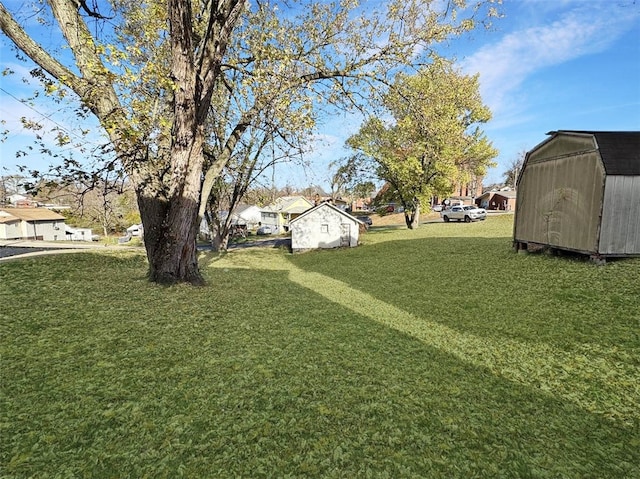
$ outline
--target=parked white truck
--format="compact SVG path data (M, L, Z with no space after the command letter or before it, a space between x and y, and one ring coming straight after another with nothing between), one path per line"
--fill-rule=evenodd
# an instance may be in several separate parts
M443 209L440 213L441 218L446 222L453 220L468 222L486 219L486 210L472 205L456 205Z

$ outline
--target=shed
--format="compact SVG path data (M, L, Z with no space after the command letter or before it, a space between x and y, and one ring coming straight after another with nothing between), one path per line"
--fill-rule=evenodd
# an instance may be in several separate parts
M358 245L360 226L364 223L330 203L324 202L308 210L290 222L292 251L297 252L313 249L345 247L354 247Z
M571 251L589 255L594 259L640 255L640 132L562 131L549 132L550 137L528 152L518 180L518 196L514 225L514 246L519 250L535 249L541 247Z
M72 241L94 241L94 236L90 228L75 228L65 225L65 231L66 239Z

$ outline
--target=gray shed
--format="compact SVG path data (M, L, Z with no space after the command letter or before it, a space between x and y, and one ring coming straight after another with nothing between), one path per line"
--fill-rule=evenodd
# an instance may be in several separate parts
M527 153L517 184L518 198L515 212L514 233L514 245L519 250L536 249L540 247L571 251L590 255L594 259L640 255L640 132L555 131L548 133L550 137Z

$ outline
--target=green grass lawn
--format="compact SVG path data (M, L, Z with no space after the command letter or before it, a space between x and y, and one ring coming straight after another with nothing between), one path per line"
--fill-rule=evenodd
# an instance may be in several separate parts
M292 255L280 249L237 250L221 256L209 254L200 257L208 287L160 287L145 281L146 263L141 252L85 253L37 257L0 263L0 477L173 478L177 477L480 478L640 478L640 259L616 261L601 267L573 258L517 254L511 249L512 216L501 216L470 224L424 224L417 232L393 227L371 229L359 248Z

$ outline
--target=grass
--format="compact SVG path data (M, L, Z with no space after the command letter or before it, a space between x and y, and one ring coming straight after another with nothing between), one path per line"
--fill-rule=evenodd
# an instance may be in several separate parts
M640 477L640 260L615 261L601 268L577 259L515 254L510 247L511 217L503 216L472 224L427 224L413 232L391 227L372 228L359 248L291 255L279 249L237 250L222 256L203 255L200 262L209 285L203 288L154 286L146 281L144 256L133 252L80 254L30 258L0 264L1 328L0 477L230 477L631 478Z

